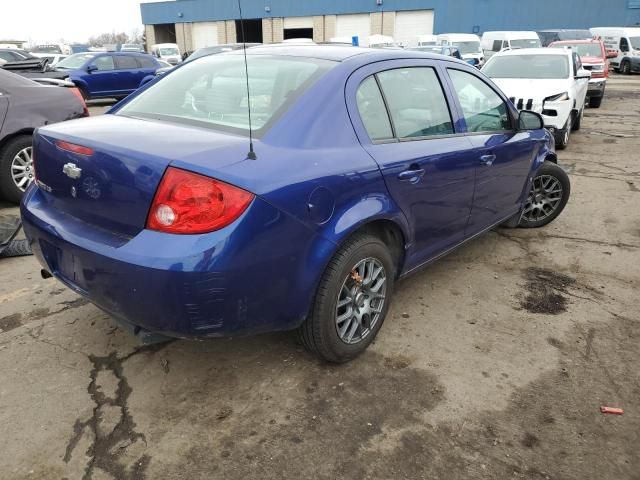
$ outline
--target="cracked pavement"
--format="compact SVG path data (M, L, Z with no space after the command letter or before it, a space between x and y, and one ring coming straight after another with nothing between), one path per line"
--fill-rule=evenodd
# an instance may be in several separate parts
M390 313L373 347L358 360L344 366L325 365L304 351L287 333L196 342L182 340L143 348L102 312L53 280L42 280L33 257L0 259L0 478L93 479L264 479L297 478L419 479L423 478L634 479L640 471L640 311L638 304L640 248L640 77L613 76L602 109L586 111L582 131L574 133L568 150L557 152L572 181L572 197L561 218L539 230L496 230L477 239L398 285ZM600 404L625 408L623 416L600 414ZM5 205L2 214L18 211Z

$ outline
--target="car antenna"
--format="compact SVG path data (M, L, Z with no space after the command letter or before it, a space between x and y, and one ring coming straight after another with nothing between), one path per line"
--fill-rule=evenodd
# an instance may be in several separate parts
M241 30L243 50L246 80L248 112L249 130L249 151L246 157L251 160L256 160L257 156L254 150L253 143L252 118L251 113L251 101L248 71L248 66L246 48L246 42L243 17L242 13L241 0L237 0L239 10Z

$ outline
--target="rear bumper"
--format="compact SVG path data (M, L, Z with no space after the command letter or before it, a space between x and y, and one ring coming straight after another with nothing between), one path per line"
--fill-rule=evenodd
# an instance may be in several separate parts
M116 238L50 208L45 194L37 188L31 188L25 196L21 209L25 233L39 262L60 281L121 321L152 332L174 337L225 336L295 328L304 320L313 297L319 276L318 255L333 250L333 244L312 233L308 228L257 198L238 221L222 230L203 235L172 235L143 230L132 238Z

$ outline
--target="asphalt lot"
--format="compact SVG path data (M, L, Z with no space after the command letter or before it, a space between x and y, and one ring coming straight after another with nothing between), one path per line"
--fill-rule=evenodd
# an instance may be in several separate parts
M53 280L42 280L34 257L0 259L0 478L139 479L173 478L258 479L302 478L319 479L470 479L633 479L640 473L640 308L638 304L640 277L640 76L612 78L601 110L587 110L581 131L575 133L568 149L559 153L560 162L571 174L573 195L558 221L540 230L494 230L398 285L391 312L374 345L358 360L344 366L325 365L304 351L289 333L196 342L181 341L141 348L106 315ZM623 416L600 414L601 404L625 408ZM93 115L106 107L101 104L91 107ZM5 206L0 213L17 211Z

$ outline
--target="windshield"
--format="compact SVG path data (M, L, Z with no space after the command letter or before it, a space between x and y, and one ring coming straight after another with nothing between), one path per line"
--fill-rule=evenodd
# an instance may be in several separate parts
M59 46L53 45L45 45L41 46L37 46L31 50L34 53L44 53L61 54L62 52L61 48Z
M244 60L242 55L224 54L204 57L184 65L144 92L120 109L116 114L121 115L170 121L244 133L248 131L248 100ZM259 55L248 57L248 63L252 124L254 130L258 133L279 117L293 101L324 73L334 66L335 62L315 59Z
M68 57L56 64L56 68L69 69L76 69L82 67L86 61L93 58L96 55L92 53L78 53Z
M177 48L160 48L159 51L161 56L179 56L179 52Z
M541 48L541 43L539 39L517 39L515 40L510 40L511 48Z
M601 47L599 43L582 43L574 44L562 43L564 44L551 45L552 48L563 48L570 47L574 51L581 57L602 57L603 55Z
M473 54L480 53L480 42L476 41L465 41L463 42L452 42L452 45L458 48L458 49L462 55L469 54Z
M503 78L550 79L565 79L569 77L569 63L567 55L505 55L503 56L493 56L481 71L491 78Z
M640 37L631 37L629 38L631 46L634 50L640 50Z

